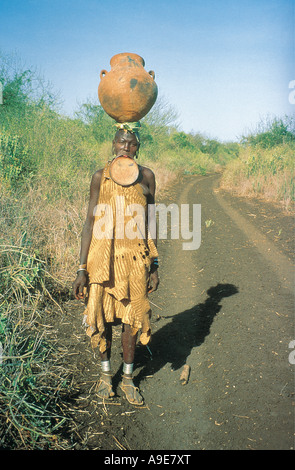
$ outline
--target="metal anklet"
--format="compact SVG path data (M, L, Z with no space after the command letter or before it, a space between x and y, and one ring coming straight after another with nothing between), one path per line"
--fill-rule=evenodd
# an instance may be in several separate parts
M134 363L128 364L127 365L124 361L123 366L123 373L128 375L132 375L133 371Z

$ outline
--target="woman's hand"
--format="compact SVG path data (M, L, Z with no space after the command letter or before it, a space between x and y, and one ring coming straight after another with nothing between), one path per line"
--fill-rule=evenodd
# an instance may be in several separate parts
M157 290L159 284L159 280L158 273L157 269L155 270L150 272L149 276L148 289L148 293L151 293Z
M77 275L76 279L73 284L73 293L76 299L79 300L84 299L84 289L87 285L87 276L85 273L85 271L79 271Z

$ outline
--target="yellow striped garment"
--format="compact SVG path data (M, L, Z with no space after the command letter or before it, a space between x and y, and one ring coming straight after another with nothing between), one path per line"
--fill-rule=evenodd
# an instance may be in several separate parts
M150 324L151 310L147 292L149 267L152 262L159 254L148 230L147 203L143 188L139 183L126 187L116 184L109 176L109 162L105 168L103 173L95 216L92 238L87 259L87 270L89 274L89 283L86 300L85 321L87 328L86 332L91 339L92 348L98 347L102 353L106 350L105 329L105 323L111 323L119 319L124 323L131 325L133 334L141 330L140 340L142 344L146 344L150 341L151 331Z

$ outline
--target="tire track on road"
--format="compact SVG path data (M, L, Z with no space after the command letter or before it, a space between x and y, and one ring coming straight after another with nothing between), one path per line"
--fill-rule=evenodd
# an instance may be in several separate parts
M253 224L240 214L229 204L225 200L221 195L216 187L214 189L214 195L217 202L233 221L245 234L253 243L256 249L260 252L271 268L278 277L284 286L294 293L294 267L287 256L283 255L269 239L253 226Z

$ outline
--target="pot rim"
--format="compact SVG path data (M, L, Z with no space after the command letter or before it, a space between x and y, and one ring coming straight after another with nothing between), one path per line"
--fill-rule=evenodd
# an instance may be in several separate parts
M119 58L127 58L129 55L130 59L137 61L135 62L140 62L143 67L145 66L145 62L143 58L139 55L135 53L131 53L125 52L123 53L119 53L113 56L110 60L110 65L112 66L117 62Z

